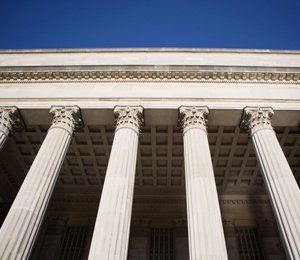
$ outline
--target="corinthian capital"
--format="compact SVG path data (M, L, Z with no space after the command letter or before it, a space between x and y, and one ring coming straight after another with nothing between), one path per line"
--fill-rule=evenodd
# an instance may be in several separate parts
M208 114L209 112L207 107L201 107L185 106L181 106L179 109L179 126L181 127L183 134L190 129L195 128L199 128L205 131L207 131L207 124Z
M116 106L114 110L116 127L116 131L121 128L125 127L126 128L130 128L139 133L142 129L144 125L143 111L143 107L141 106Z
M12 106L10 106L5 107L0 107L0 131L2 131L6 136L12 135L16 132L21 131L24 127L22 120L17 108Z
M263 129L273 129L272 126L271 121L274 114L273 108L269 107L246 107L244 110L242 119L240 127L251 135L258 130Z
M52 106L50 110L50 114L53 115L53 118L50 129L56 128L60 128L64 129L70 133L72 135L74 131L76 131L82 127L83 127L83 122L81 116L80 110L78 106Z

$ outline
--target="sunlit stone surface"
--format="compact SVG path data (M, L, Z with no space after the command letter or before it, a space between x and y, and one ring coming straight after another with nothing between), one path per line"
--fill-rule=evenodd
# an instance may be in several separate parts
M300 145L300 51L201 49L164 49L104 49L0 51L0 244L0 259L126 259L130 260L169 259L299 259L299 217ZM48 113L53 106L54 120ZM247 132L240 128L241 121Z

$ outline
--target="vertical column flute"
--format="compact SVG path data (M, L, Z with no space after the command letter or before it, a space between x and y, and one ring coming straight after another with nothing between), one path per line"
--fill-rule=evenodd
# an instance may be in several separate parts
M272 108L268 107L264 108L252 107L245 107L241 127L249 133L260 167L261 171L277 223L283 242L285 248L286 254L289 259L300 259L300 191L295 179L275 134L271 124L271 120L274 113Z
M217 193L207 134L207 124L208 109L205 107L191 107L183 106L179 108L180 123L183 133L185 172L186 186L187 208L189 243L189 252L191 260L210 259L227 259L227 255L224 235L222 226L222 222Z
M0 231L0 259L6 260L7 259L28 259L32 248L40 227L50 199L62 164L71 140L74 130L82 126L79 109L78 107L52 107L50 112L54 117L51 126L41 147L15 199L3 224Z
M89 256L89 260L126 260L127 256L132 206L138 144L139 133L143 124L143 108L139 106L135 107L116 107L114 111L116 119L116 129L102 193L93 235Z

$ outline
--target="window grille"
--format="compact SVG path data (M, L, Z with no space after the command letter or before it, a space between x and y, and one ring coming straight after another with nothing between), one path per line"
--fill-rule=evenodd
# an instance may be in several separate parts
M152 228L151 230L150 245L150 260L172 260L173 258L173 230L169 228Z
M239 239L239 252L241 259L252 260L262 260L264 259L259 241L258 233L257 232L256 228L242 227L237 227L236 230L237 235Z
M85 244L88 232L88 226L68 226L66 230L60 246L59 254L58 259L61 260L79 260L83 259L83 255L85 247Z

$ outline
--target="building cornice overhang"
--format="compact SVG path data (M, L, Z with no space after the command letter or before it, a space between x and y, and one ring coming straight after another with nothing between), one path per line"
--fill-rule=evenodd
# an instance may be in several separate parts
M124 52L128 53L133 52L160 52L177 53L181 52L194 53L244 53L275 54L300 54L300 50L295 50L273 49L250 49L228 48L177 48L159 47L154 48L64 48L54 49L56 48L50 49L0 49L0 54L36 54L41 53L39 54L48 53L94 53L117 52Z
M243 67L207 66L127 66L94 66L42 67L0 67L0 84L11 83L60 83L75 82L73 83L94 82L187 82L210 83L248 83L271 84L300 84L300 68Z

